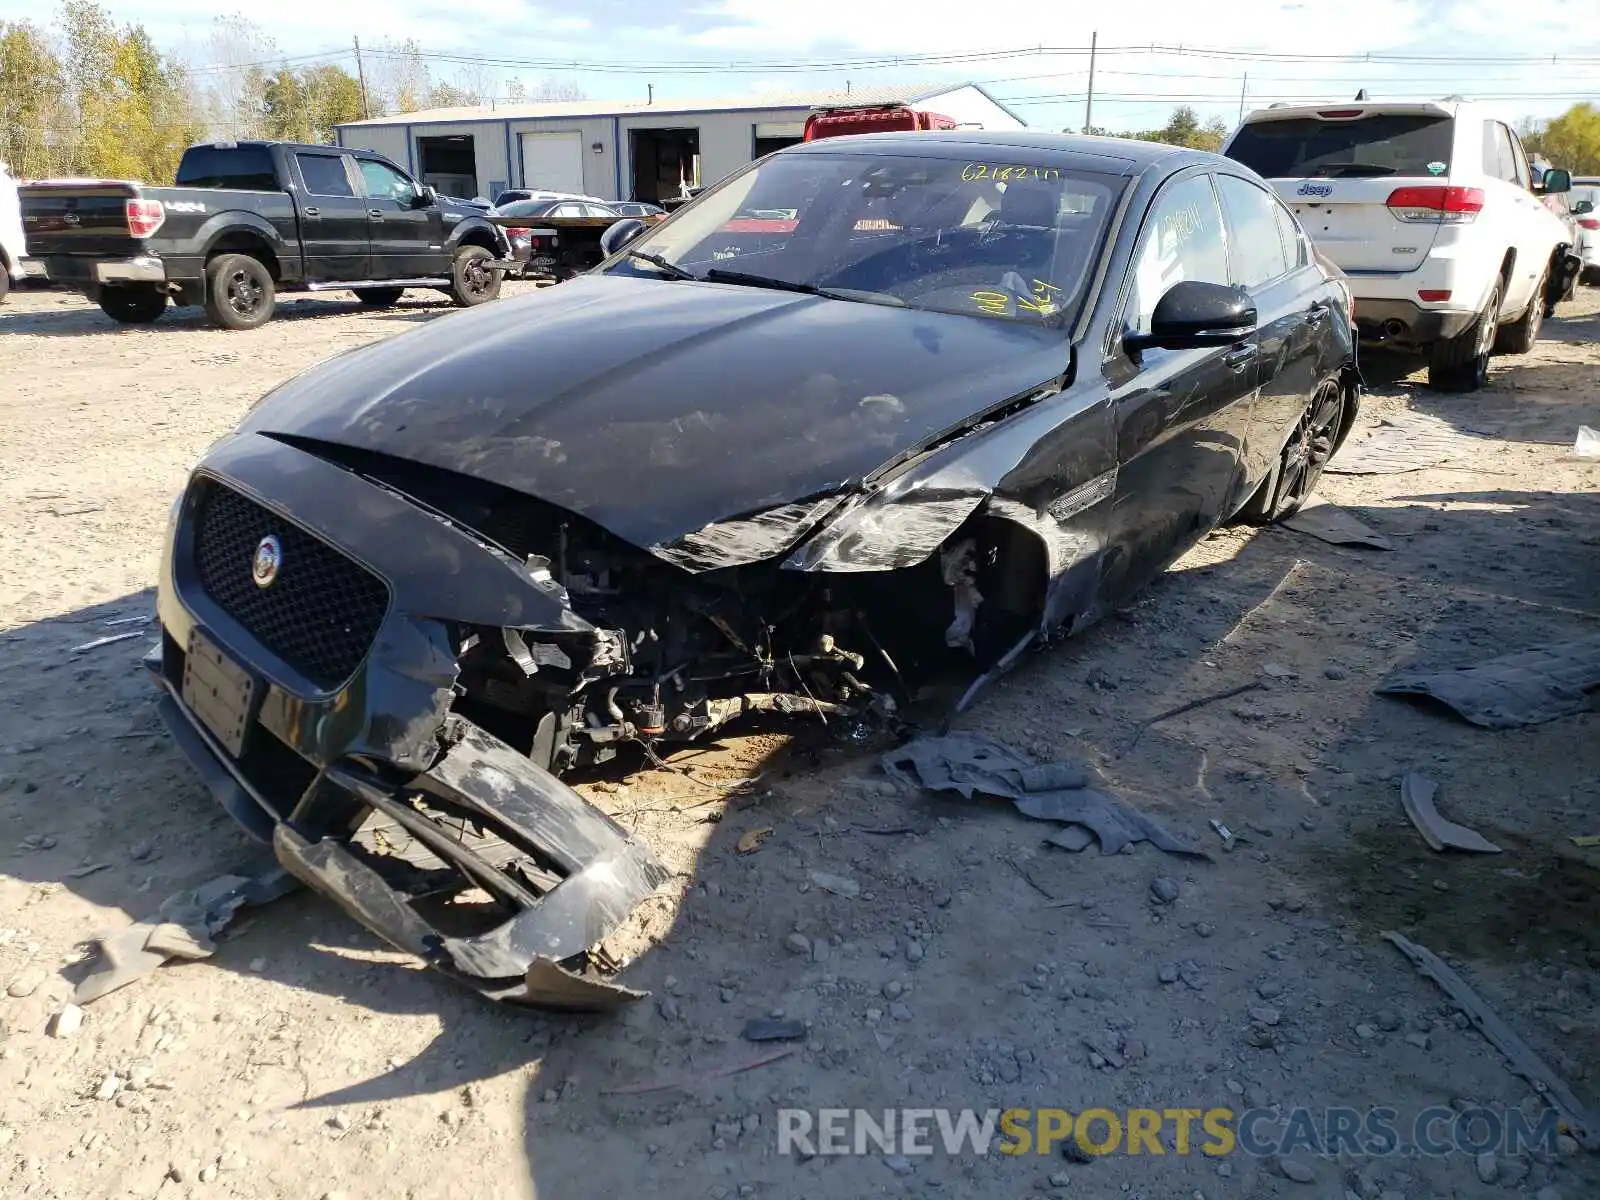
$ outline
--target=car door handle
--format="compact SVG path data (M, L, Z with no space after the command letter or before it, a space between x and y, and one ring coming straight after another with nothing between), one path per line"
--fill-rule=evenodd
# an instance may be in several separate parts
M1223 362L1231 370L1238 372L1243 370L1255 360L1259 352L1258 346L1254 343L1250 343L1235 348L1223 356Z
M369 209L368 214L371 218L379 220L383 219L384 214L382 210L378 209Z
M302 210L304 215L311 218L316 218L320 217L320 209L316 207L307 207Z

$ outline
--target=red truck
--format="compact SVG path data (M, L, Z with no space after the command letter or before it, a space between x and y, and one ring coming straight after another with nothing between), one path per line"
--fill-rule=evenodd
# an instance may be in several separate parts
M803 140L808 142L828 137L881 132L937 130L953 130L959 126L955 120L941 114L915 110L903 104L837 107L810 113L805 123Z

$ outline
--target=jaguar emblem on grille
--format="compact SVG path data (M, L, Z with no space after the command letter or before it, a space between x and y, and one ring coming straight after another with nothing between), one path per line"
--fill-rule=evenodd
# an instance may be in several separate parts
M261 539L256 548L252 562L252 577L256 585L261 588L269 587L277 578L282 564L282 553L281 544L277 536L269 534Z

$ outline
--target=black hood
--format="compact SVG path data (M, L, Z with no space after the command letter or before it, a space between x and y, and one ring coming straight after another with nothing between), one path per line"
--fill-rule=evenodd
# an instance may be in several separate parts
M663 544L714 522L837 490L972 415L1064 372L1070 357L1065 333L1000 320L940 314L729 285L593 275L429 323L414 332L343 355L283 385L246 418L240 431L293 435L366 449L488 480L581 514L642 549Z

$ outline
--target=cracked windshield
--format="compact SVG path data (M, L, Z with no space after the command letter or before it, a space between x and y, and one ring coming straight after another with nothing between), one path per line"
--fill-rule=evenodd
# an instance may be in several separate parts
M992 161L857 154L806 154L771 159L744 172L657 231L637 241L613 272L643 275L675 274L673 266L704 280L814 293L841 299L1058 326L1077 302L1116 195L1117 179L1029 161L1026 156Z

